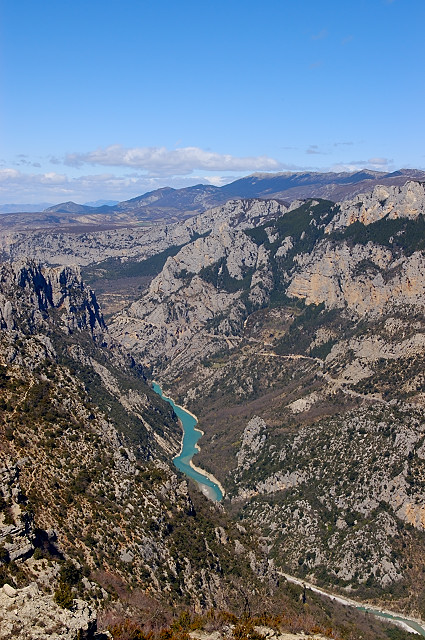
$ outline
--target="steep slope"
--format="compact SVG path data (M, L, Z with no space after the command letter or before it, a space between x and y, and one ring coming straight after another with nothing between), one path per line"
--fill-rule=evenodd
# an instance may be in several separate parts
M425 346L423 230L424 184L411 183L399 188L378 188L341 205L313 199L253 229L216 229L206 238L199 238L168 260L145 294L113 322L111 333L150 366L174 396L195 412L205 433L199 460L221 480L230 496L229 508L240 517L260 527L276 563L300 576L345 588L364 596L396 599L399 605L425 616L423 585L418 576L425 570L424 473L424 380L422 367Z
M106 205L96 207L67 202L48 207L43 211L31 208L22 213L8 213L0 217L0 228L10 231L14 230L59 228L136 225L140 223L163 224L184 220L207 210L221 205L232 199L260 198L265 199L282 199L289 203L295 200L317 197L339 201L350 199L355 195L372 189L375 185L394 186L402 186L409 180L425 180L425 172L412 169L403 169L390 173L366 170L354 172L329 173L315 172L293 172L254 174L237 180L221 187L201 184L180 189L165 187L110 206ZM11 211L17 211L13 204Z
M126 347L134 347L143 359L146 366L154 362L154 357L165 362L170 361L175 366L184 366L193 359L194 352L198 358L224 346L236 327L239 332L243 319L242 307L238 305L241 291L245 285L244 277L251 274L261 258L254 243L246 236L233 231L226 225L205 238L200 238L181 250L176 257L168 259L161 273L152 281L148 293L139 301L132 304L127 313L118 317L111 328L113 335L119 335ZM214 345L215 327L222 317L228 328L218 334ZM226 281L227 289L221 291L213 284L222 278ZM143 334L143 341L138 340Z
M56 603L66 608L76 608L72 601L79 596L96 608L107 602L108 593L121 597L121 605L141 610L161 600L164 608L190 601L196 609L239 606L240 592L232 584L242 579L256 589L263 560L258 544L244 529L231 523L221 510L198 494L191 498L186 481L179 477L170 460L178 452L181 434L173 411L147 386L142 371L109 338L93 294L85 288L75 268L42 269L32 262L0 266L1 343L0 490L0 576L2 583L21 588L36 580L34 598L54 593ZM16 621L14 638L20 634L29 620ZM234 553L235 544L239 544L237 557Z
M179 430L172 412L146 384L142 371L109 337L94 295L83 285L78 270L69 267L43 268L30 261L0 265L0 635L1 639L84 640L105 638L105 634L96 635L96 626L109 629L116 640L147 637L160 640L188 638L187 631L215 628L215 637L261 638L276 634L280 637L305 637L304 631L322 639L324 632L338 640L361 635L366 640L411 637L372 619L365 624L364 616L282 579L267 556L265 542L228 518L222 507L206 501L200 493L192 491L169 463L178 446ZM302 632L281 636L285 631Z

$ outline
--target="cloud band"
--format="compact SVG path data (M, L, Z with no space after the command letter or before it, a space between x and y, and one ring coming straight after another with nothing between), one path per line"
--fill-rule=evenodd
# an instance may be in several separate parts
M130 167L148 172L151 176L178 175L187 175L195 170L220 171L276 171L290 168L277 160L266 156L246 157L237 157L227 154L221 154L194 147L188 147L171 150L164 147L146 147L126 148L120 145L112 145L91 152L67 154L63 163L69 166L80 167L84 164L117 167Z

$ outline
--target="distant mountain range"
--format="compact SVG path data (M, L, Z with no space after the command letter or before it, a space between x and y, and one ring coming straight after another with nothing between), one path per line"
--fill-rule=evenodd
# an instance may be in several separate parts
M36 204L26 203L13 203L0 205L0 214L15 213L28 212L26 213L42 212L51 207L62 206L60 205L53 205L53 203L45 202ZM77 207L85 206L88 207L100 207L106 205L111 206L119 204L119 201L115 200L106 200L102 199L100 200L87 202L83 205L76 205L71 203Z
M11 229L39 228L56 226L91 227L179 221L220 205L232 199L249 198L279 199L286 202L313 197L320 197L335 201L341 201L373 188L376 184L402 186L409 180L425 181L425 171L411 169L403 169L390 173L367 170L355 172L327 173L311 172L257 173L237 180L221 187L201 184L180 189L165 187L119 203L95 205L112 201L100 201L84 205L67 202L45 208L41 211L28 210L19 213L16 208L28 205L3 205L2 210L7 206L12 210L0 217L0 227Z
M48 207L53 206L52 203L43 202L43 203L30 204L24 203L12 203L0 205L0 214L14 213L27 212L39 212L43 210Z
M111 206L115 205L119 203L119 201L115 200L107 200L101 199L94 201L86 202L85 205L88 206L94 207L98 207L106 205Z

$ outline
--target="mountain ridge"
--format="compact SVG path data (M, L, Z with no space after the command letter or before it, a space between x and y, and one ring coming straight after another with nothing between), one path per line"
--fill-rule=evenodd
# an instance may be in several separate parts
M197 415L205 435L199 456L200 464L219 479L227 491L229 511L246 522L258 526L270 546L273 559L284 571L369 598L391 597L403 607L419 607L424 615L422 586L416 580L409 553L419 571L425 570L421 557L425 545L424 484L425 383L421 369L425 348L423 315L425 300L423 228L425 197L425 184L411 181L403 186L380 186L341 204L319 199L306 200L249 229L217 224L208 236L194 239L169 258L140 298L114 317L110 333L160 380L166 392Z
M220 205L233 198L268 198L281 199L287 202L313 197L319 197L341 201L370 188L370 183L401 186L408 180L425 180L425 172L412 169L402 169L389 173L366 170L351 172L329 173L313 172L286 172L274 174L258 173L239 179L221 187L200 184L179 189L164 187L127 200L111 206L106 205L94 207L69 202L51 206L43 211L34 213L4 213L0 218L0 227L5 229L24 228L47 228L52 226L103 225L122 225L179 221L200 213L212 207Z

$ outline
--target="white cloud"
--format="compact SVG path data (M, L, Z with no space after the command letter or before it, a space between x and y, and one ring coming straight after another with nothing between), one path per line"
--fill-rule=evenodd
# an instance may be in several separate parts
M12 203L17 202L34 203L45 201L58 203L70 200L82 203L92 199L106 198L125 200L165 186L180 188L202 183L207 184L213 184L219 186L235 179L238 176L203 176L199 175L183 176L170 176L165 179L155 176L148 176L135 171L125 175L116 175L112 173L91 174L72 177L62 174L53 172L39 173L25 173L13 168L2 168L0 172L0 203Z
M11 166L0 168L0 203L11 203L18 202L35 203L44 201L57 203L71 200L83 203L90 200L107 199L125 200L162 187L167 186L178 189L201 183L221 186L242 176L254 172L291 170L306 171L355 171L367 168L383 171L392 171L394 167L391 159L380 157L372 157L367 160L356 160L336 163L330 167L303 167L292 165L285 165L269 158L256 157L252 158L235 158L229 155L224 156L194 148L182 149L174 152L161 149L143 151L115 146L87 154L79 154L80 162L82 156L98 160L98 164L111 164L121 161L124 166L124 170L72 176L54 171L38 172L25 172ZM152 160L155 170L140 167L142 157ZM320 148L310 144L309 153L313 155L320 153ZM191 171L203 164L200 171ZM130 168L126 173L125 166Z
M204 177L200 178L200 182L204 184L210 184L214 186L220 187L233 181L239 178L236 176L226 176L228 177L220 176L202 176Z
M21 175L23 175L18 170L7 168L3 169L0 169L0 183L15 180Z
M148 175L155 176L187 175L196 170L221 171L278 171L289 167L275 159L265 156L240 157L208 151L195 147L188 147L172 150L162 147L150 147L126 148L119 145L112 145L108 147L85 153L73 153L66 156L64 162L67 166L80 167L84 164L119 167L131 167L146 171Z
M321 40L327 38L328 34L328 33L327 29L322 29L321 31L316 34L313 34L311 37L312 40Z
M59 174L52 172L37 174L33 174L23 173L18 170L10 168L3 169L0 169L0 183L4 183L7 187L14 184L21 186L30 185L60 185L66 183L68 180L67 176L63 174Z
M367 160L354 160L347 162L343 162L335 164L329 170L338 172L343 171L351 172L365 169L369 169L379 171L392 171L394 168L393 159L378 157L374 157Z
M392 160L385 158L380 157L376 157L374 158L370 158L368 161L369 164L375 166L380 166L387 167L392 161Z

